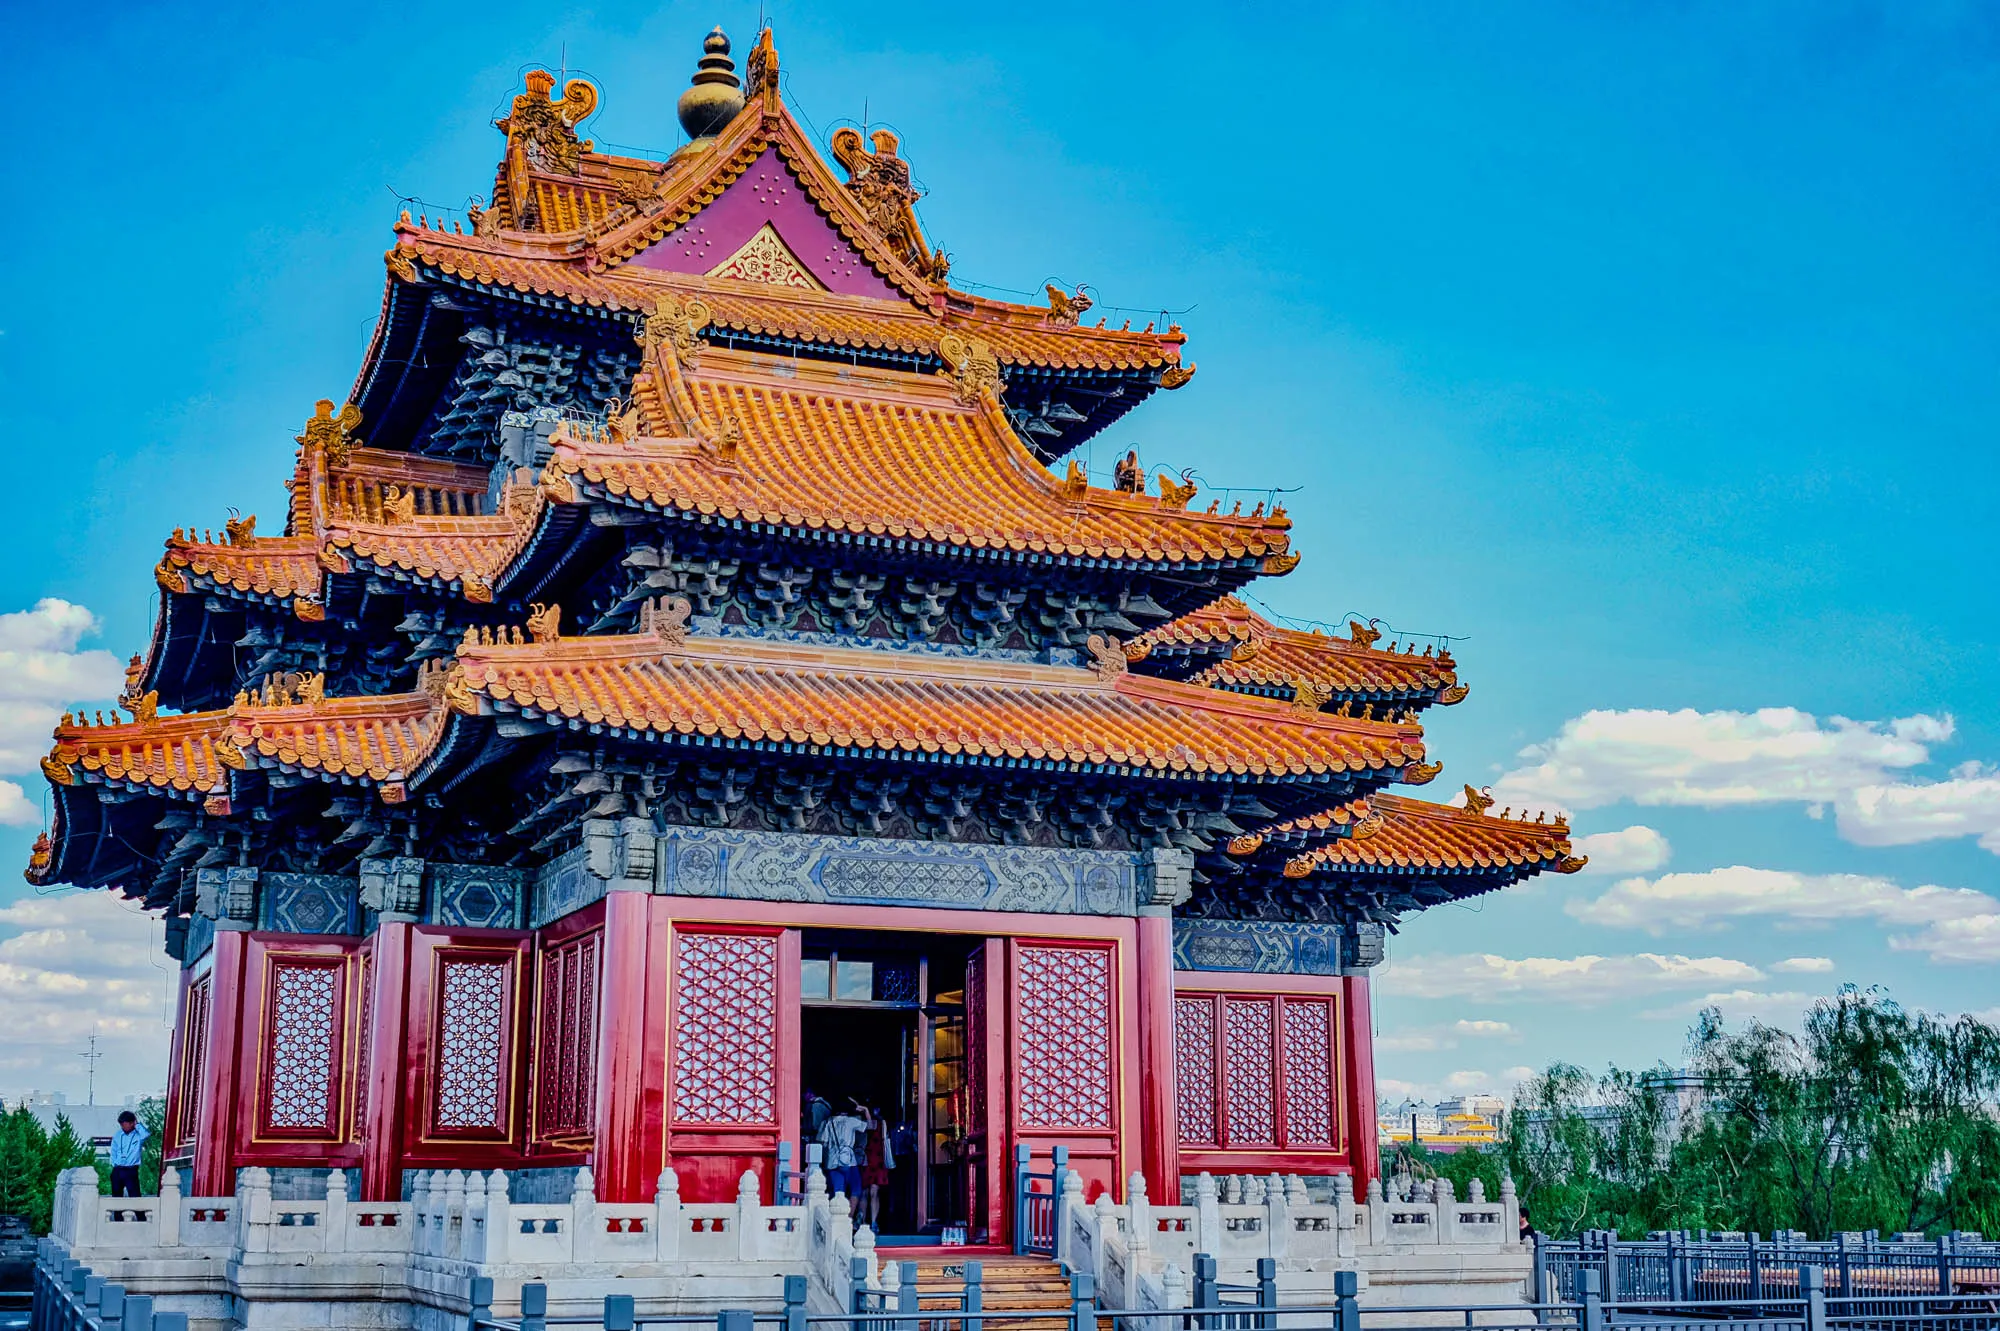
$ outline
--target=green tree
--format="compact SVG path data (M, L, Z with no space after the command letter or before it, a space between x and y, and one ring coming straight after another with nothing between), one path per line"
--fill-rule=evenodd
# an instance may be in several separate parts
M48 1133L25 1105L17 1105L14 1110L0 1115L0 1213L26 1216L35 1233L46 1233L51 1219L56 1181L63 1169L94 1163L94 1153L88 1143L79 1139L66 1115L58 1115L55 1133Z

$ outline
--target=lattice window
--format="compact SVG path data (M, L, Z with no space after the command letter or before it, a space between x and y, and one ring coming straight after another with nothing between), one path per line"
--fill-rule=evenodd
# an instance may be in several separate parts
M508 963L447 960L441 966L436 1064L434 1126L439 1129L505 1129L504 1104Z
M1286 998L1282 1003L1283 1033L1284 1102L1286 1114L1286 1144L1290 1146L1330 1146L1336 1144L1331 1006L1327 1001Z
M1111 959L1108 949L1089 947L1023 946L1017 951L1018 1075L1018 1113L1023 1128L1111 1129L1112 1125L1113 1008L1111 990Z
M367 1115L370 1098L369 1076L371 1067L372 1025L375 1009L372 981L372 958L363 952L357 971L357 982L360 986L359 1013L356 1031L357 1047L354 1058L355 1074L354 1090L356 1135L366 1131Z
M270 993L267 1018L265 1127L275 1131L337 1132L336 1061L340 992L340 969L337 965L272 963L269 974Z
M1176 997L1175 1006L1176 1078L1179 1141L1187 1145L1212 1145L1217 1143L1214 1002L1208 997Z
M600 934L595 932L547 952L543 959L537 1051L537 1129L542 1136L573 1136L590 1133L594 1128Z
M1223 1002L1222 1062L1225 1074L1224 1106L1225 1143L1230 1146L1276 1142L1274 1021L1271 1000L1264 998L1249 999L1225 998Z
M180 1093L178 1099L178 1120L174 1144L183 1146L193 1144L198 1134L211 1020L212 981L205 975L190 986L183 1015Z
M674 1116L680 1123L769 1124L777 1122L778 1031L778 938L770 935L682 932L678 944L675 1011Z

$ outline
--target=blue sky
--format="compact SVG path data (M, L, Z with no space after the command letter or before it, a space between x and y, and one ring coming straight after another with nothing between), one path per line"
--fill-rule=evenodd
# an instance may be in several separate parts
M1178 311L1201 375L1097 440L1224 485L1290 485L1301 567L1261 590L1271 607L1304 618L1380 615L1395 633L1450 633L1472 696L1432 724L1443 790L1493 782L1506 803L1570 809L1605 867L1408 921L1378 986L1382 1078L1391 1093L1498 1087L1525 1065L1672 1060L1701 1001L1784 1020L1841 981L1884 985L1906 1002L1955 1011L2000 1007L2000 681L1995 650L2000 187L2000 17L1981 5L1371 6L767 6L795 109L822 132L864 116L895 128L927 194L920 215L963 279L1021 291L1088 282L1106 306ZM674 104L712 22L748 45L758 10L742 4L571 7L496 2L483 5L8 10L23 126L0 261L0 411L15 442L1 525L0 750L0 859L23 864L42 798L34 761L62 704L110 700L121 658L145 644L161 539L177 524L219 528L230 504L278 522L292 438L314 399L347 390L374 320L399 195L450 208L489 188L501 138L490 125L534 63L588 72L604 92L591 131L603 145L671 150ZM40 897L0 885L0 990L18 1016L0 1051L0 1090L82 1087L81 1041L99 1022L114 1054L99 1083L122 1094L163 1080L157 928L99 901Z

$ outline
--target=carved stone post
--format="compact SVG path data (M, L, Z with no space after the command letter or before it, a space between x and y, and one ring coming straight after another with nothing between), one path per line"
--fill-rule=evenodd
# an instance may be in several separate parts
M160 1177L158 1205L158 1228L159 1242L162 1247L174 1247L180 1244L180 1229L183 1216L183 1202L180 1172L177 1166L163 1165Z
M1222 1229L1216 1181L1209 1171L1203 1171L1196 1180L1196 1228L1197 1232L1196 1253L1213 1253L1221 1251Z
M446 1176L444 1200L444 1217L442 1233L445 1242L444 1255L455 1258L463 1257L466 1228L466 1209L467 1199L466 1176L463 1170L454 1169Z
M1436 1217L1435 1229L1438 1243L1445 1245L1456 1245L1459 1241L1458 1211L1452 1181L1448 1178L1441 1177L1433 1181L1433 1195Z
M1083 1181L1078 1171L1070 1170L1063 1175L1059 1197L1054 1207L1055 1225L1054 1245L1058 1260L1074 1266L1078 1265L1080 1257L1074 1250L1075 1217L1084 1213Z
M1127 1181L1127 1246L1132 1258L1130 1277L1135 1288L1127 1294L1128 1303L1136 1289L1137 1274L1145 1268L1145 1259L1150 1251L1150 1238L1153 1228L1152 1213L1145 1175L1135 1171Z
M595 1259L594 1251L599 1227L596 1217L595 1181L592 1170L586 1165L576 1170L572 1200L571 1235L571 1261L586 1262Z
M348 1232L348 1208L349 1202L347 1176L343 1169L336 1168L329 1171L326 1182L325 1230L321 1238L328 1252L345 1251Z
M1290 1258L1292 1229L1291 1216L1284 1180L1274 1171L1265 1182L1263 1191L1266 1213L1266 1255L1282 1264Z
M1371 1247L1386 1246L1388 1233L1388 1209L1383 1182L1378 1176L1368 1180L1368 1215Z
M1333 1176L1334 1200L1335 1252L1341 1258L1355 1257L1357 1223L1360 1219L1355 1200L1352 1174L1343 1173Z
M269 1229L273 1223L270 1177L268 1170L260 1166L249 1166L240 1171L236 1188L241 1225L239 1242L245 1252L266 1252L270 1250Z
M761 1253L761 1235L764 1225L761 1209L759 1180L754 1171L746 1169L739 1180L736 1226L739 1243L739 1257L746 1261L756 1260Z
M496 1169L486 1176L486 1261L489 1265L508 1262L512 1231L509 1177L506 1171Z
M1502 1177L1500 1198L1501 1206L1501 1241L1504 1246L1519 1242L1520 1228L1520 1212L1518 1195L1511 1173Z
M682 1217L678 1175L670 1166L659 1172L656 1183L655 1208L655 1224L659 1261L679 1260L681 1236L684 1225Z

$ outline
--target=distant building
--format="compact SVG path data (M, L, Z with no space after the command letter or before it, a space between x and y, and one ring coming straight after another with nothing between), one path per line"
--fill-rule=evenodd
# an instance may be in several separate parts
M1414 1140L1429 1149L1449 1152L1465 1148L1492 1145L1501 1139L1500 1125L1507 1101L1487 1093L1452 1098L1430 1106L1410 1099L1378 1115L1378 1143L1383 1146L1409 1144Z
M118 1131L117 1116L126 1111L139 1112L143 1097L127 1096L117 1103L71 1104L63 1092L31 1091L13 1101L0 1100L7 1110L24 1105L50 1134L57 1132L57 1119L66 1115L77 1137L91 1143L100 1155L107 1154L112 1135Z

